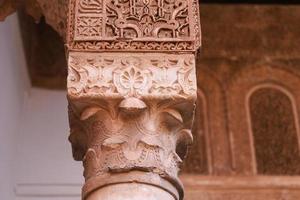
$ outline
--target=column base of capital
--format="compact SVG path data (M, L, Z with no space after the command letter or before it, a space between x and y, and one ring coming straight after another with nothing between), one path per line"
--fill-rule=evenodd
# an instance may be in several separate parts
M159 175L151 172L132 171L124 173L104 174L88 179L83 187L82 198L84 200L130 200L141 200L139 199L148 200L183 200L183 186L179 180L172 180L167 178L163 178Z

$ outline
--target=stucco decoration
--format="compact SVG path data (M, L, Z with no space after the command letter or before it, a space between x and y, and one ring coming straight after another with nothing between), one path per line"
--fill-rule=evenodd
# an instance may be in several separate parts
M192 52L197 50L200 45L200 28L199 21L198 2L195 0L185 1L187 0L130 0L126 1L118 0L70 0L70 7L71 11L69 17L69 39L68 44L70 48L75 50L110 51L135 50L142 51L188 51Z

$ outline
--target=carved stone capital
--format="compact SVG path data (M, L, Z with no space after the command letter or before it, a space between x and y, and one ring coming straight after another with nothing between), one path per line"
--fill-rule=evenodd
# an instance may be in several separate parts
M70 140L73 145L74 158L83 161L85 169L84 175L86 179L83 196L87 195L96 188L111 184L126 182L139 182L160 187L172 194L177 199L181 199L183 195L183 189L177 176L180 165L185 156L188 146L192 141L191 129L196 97L196 85L194 55L190 54L177 55L161 54L84 53L70 53L69 62L68 95L70 104L69 111L71 130ZM148 172L142 174L138 171ZM119 175L125 172L131 173Z

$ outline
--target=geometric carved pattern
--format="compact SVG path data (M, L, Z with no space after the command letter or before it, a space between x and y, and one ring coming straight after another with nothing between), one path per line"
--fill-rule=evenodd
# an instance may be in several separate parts
M154 51L195 51L200 45L200 30L198 6L198 1L174 0L70 0L69 23L69 49L80 50L93 50L97 51L104 50L125 50Z

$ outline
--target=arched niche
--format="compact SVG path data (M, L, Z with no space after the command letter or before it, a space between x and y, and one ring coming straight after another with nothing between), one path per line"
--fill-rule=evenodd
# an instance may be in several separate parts
M226 95L228 115L228 122L232 148L235 165L235 173L239 175L253 175L257 174L256 159L252 130L251 119L249 112L249 105L248 100L252 93L256 89L272 85L276 85L286 89L294 98L295 105L294 112L299 115L300 112L299 107L300 97L300 92L299 88L300 82L300 77L288 70L287 68L267 65L263 66L259 65L260 66L250 66L244 67L241 71L231 78L226 89ZM299 124L299 120L295 118L295 124Z
M256 169L258 174L269 175L296 175L300 173L299 129L297 107L294 97L287 89L275 84L262 84L252 89L249 93L247 99L248 107L249 123L251 127L253 150L253 154L255 154L256 162Z

